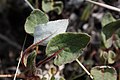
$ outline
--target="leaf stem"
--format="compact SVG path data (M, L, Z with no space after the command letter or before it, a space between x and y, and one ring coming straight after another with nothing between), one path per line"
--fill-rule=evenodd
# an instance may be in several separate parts
M90 0L86 0L86 1L99 6L112 10L119 12L120 12L120 9L116 7L111 6L106 4L97 2Z
M31 50L32 50L38 45L40 45L38 44L44 41L49 38L49 37L53 35L52 33L51 35L50 35L47 37L41 40L40 41L33 44L28 47L22 54L23 54L22 57L22 61L21 61L23 66L26 67L24 63L24 60L25 56L29 54Z
M82 68L90 77L92 80L93 78L93 77L90 73L82 64L77 58L76 61Z
M54 53L50 56L39 62L38 63L36 66L38 67L39 66L43 64L51 59L59 54L64 48L61 49Z

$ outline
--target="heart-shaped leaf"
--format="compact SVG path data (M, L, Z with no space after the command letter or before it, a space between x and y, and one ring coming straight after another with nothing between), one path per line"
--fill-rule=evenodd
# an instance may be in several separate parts
M120 27L120 20L118 20L113 22L112 22L104 26L102 30L106 37L106 39L110 38L114 32L115 34L116 32Z
M52 1L42 0L42 8L45 12L49 12L49 11L54 9L53 6L54 2Z
M102 24L103 28L102 30L105 35L106 39L106 40L112 36L112 34L117 32L117 31L120 27L120 20L116 20L112 15L111 13L107 13L103 16L102 20Z
M103 17L101 22L103 27L108 24L112 22L116 21L116 18L115 20L111 13L107 12L109 13L106 13Z
M61 20L51 21L45 24L41 24L39 25L35 28L34 37L34 43L39 42L41 40L42 40L47 37L50 36L50 37L41 43L39 44L42 45L46 45L50 39L58 34L63 33L66 31L68 24L68 19L63 19Z
M108 52L108 62L109 64L113 64L115 61L116 54L111 50Z
M54 4L54 10L59 14L61 14L63 10L63 2L61 1L56 1Z
M63 5L62 1L53 1L55 2L52 1L42 0L42 9L46 12L52 11L53 10L57 12L58 14L62 14L61 13L63 9Z
M56 52L60 50L63 50L55 57L54 62L56 65L60 65L72 62L73 61L77 58L79 57L82 52L82 49L85 48L88 43L90 39L90 36L86 34L82 33L64 33L57 35L50 40L47 46L46 50L46 54L49 56Z
M27 17L25 24L25 31L30 34L33 34L34 32L34 30L37 25L47 23L49 20L47 15L43 12L40 10L36 9L32 11L30 15L30 16Z
M95 66L97 67L93 67L91 70L91 74L93 75L94 79L95 80L117 80L117 74L116 70L112 67L106 66Z

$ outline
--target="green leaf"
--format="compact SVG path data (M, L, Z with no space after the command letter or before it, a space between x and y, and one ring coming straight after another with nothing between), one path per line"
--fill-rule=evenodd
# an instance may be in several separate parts
M106 40L112 36L112 34L116 33L119 34L118 28L119 30L120 28L120 20L118 20L114 19L111 13L107 13L103 16L102 20L102 24L103 28L102 30L105 35L106 39Z
M100 50L100 56L101 62L102 64L106 64L108 61L108 53L106 51Z
M61 1L56 1L54 4L54 10L59 14L61 14L63 10L63 2Z
M36 64L35 63L36 58L37 54L36 51L34 51L28 55L27 62L27 68L32 69L33 69Z
M95 66L97 67L93 67L91 70L91 74L93 75L94 79L95 80L117 80L117 74L116 70L112 67L106 66Z
M45 13L40 10L36 9L37 10L33 10L30 15L30 16L27 17L25 24L25 31L30 34L33 34L34 32L35 27L40 24L44 24L48 22L49 21L48 17Z
M112 45L112 37L110 37L110 38L106 40L106 37L104 33L102 32L101 31L102 41L105 48L110 48Z
M52 76L50 80L56 80L54 76Z
M46 12L48 12L54 9L53 7L54 3L54 2L50 0L49 1L47 0L42 0L42 9Z
M105 65L106 63L110 64L113 64L115 61L116 54L111 50L108 51L110 52L102 51L101 49L100 53L100 57L103 62L104 60Z
M24 63L24 64L26 67L25 71L24 72L24 73L26 76L32 76L33 78L38 78L39 79L38 75L40 74L36 73L36 71L39 72L41 71L38 71L37 67L36 69L36 63L35 62L37 54L35 50L31 52L28 56L27 58L26 56L27 64ZM29 77L28 78L28 80L29 80ZM38 79L34 79L36 80ZM36 75L35 76L35 74L36 74ZM34 77L33 76L34 74Z
M79 57L82 52L82 49L85 48L88 43L90 39L90 36L86 34L82 33L64 33L60 34L52 38L49 42L46 49L46 54L49 56L58 51L59 50L64 49L55 57L54 62L56 65L60 65L72 62L73 61L77 58Z
M108 62L109 64L113 64L115 61L116 54L111 50L108 52Z
M38 42L46 38L47 36L48 38L44 41L39 44L41 45L45 45L46 47L46 45L50 39L58 34L63 33L66 31L68 24L68 19L63 19L61 20L51 21L46 24L42 24L38 25L35 29L34 36L34 43ZM51 37L48 37L49 36Z
M118 20L113 22L112 22L104 26L102 30L106 37L106 39L110 38L114 32L115 34L117 30L120 29L120 20Z
M115 20L111 13L108 12L103 16L102 21L102 25L103 27L108 24L112 22L116 21L116 18Z
M46 12L52 11L53 10L57 12L58 14L62 14L61 13L63 9L63 2L61 1L55 1L55 2L51 0L42 0L42 9Z

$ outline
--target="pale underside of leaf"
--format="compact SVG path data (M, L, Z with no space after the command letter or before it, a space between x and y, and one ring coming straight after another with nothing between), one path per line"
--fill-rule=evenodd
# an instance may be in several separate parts
M63 19L61 20L51 21L45 24L41 24L37 26L36 27L34 33L34 43L38 42L43 39L49 36L50 36L50 37L41 43L39 44L42 45L46 46L46 45L50 39L58 34L63 33L66 31L69 21L68 23L68 19Z

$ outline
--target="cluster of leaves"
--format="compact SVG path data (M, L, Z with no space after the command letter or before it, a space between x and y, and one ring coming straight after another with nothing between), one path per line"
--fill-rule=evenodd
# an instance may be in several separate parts
M119 56L120 42L119 44L120 38L119 32L120 28L119 24L120 24L119 20L114 19L111 13L108 12L107 14L106 12L102 19L101 24L102 22L102 27L103 27L101 32L101 36L102 40L101 41L100 56L101 62L103 65L107 65L114 64L116 61L117 63L117 56ZM93 75L95 79L95 80L99 80L101 77L101 79L103 78L105 80L107 80L108 76L110 80L117 80L117 75L116 77L117 73L116 71L113 67L107 66L97 66L91 69L91 74L93 74ZM104 77L103 76L104 74Z
M34 10L31 14L27 19L25 24L25 28L26 32L34 36L34 41L33 45L37 46L38 45L42 45L47 46L46 49L46 55L49 57L41 62L38 62L37 66L41 65L41 63L47 61L48 58L50 58L55 57L54 61L54 65L55 64L59 66L64 64L69 63L73 61L79 57L83 50L83 49L88 43L90 39L90 36L88 34L82 33L73 33L67 32L65 33L66 30L68 25L68 21L69 20L65 19L54 21L48 21L48 16L47 18L46 14L39 10ZM32 66L34 65L32 60L35 60L35 56L32 54L38 54L36 53L30 53L34 56L32 56L25 51L24 54L23 59L23 63L26 67L30 68L31 64ZM29 58L30 56L32 58ZM27 59L31 59L29 60Z
M38 68L38 67L47 61L48 61L54 57L54 64L58 66L63 65L67 63L73 62L75 60L80 57L80 56L83 52L84 49L90 41L91 36L86 33L81 32L75 33L77 32L65 32L69 23L68 19L64 19L53 21L49 21L48 17L45 13L40 10L36 10L38 9L34 10L33 10L30 15L27 19L25 25L25 30L26 32L34 37L34 41L32 45L25 50L23 55L22 62L25 67L27 70L26 72L25 70L26 77L31 76L36 79L36 76L38 79L39 74L37 74ZM119 56L120 40L120 25L119 27L120 20L118 20L114 19L110 13L106 13L103 18L102 21L102 25L103 27L101 33L102 42L100 52L100 57L104 64L102 66L98 66L92 67L91 72L91 73L93 76L94 80L100 80L98 79L109 80L117 80L117 74L116 69L108 65L116 62L116 60L115 59L118 54ZM34 49L38 47L38 45L41 45L46 46L46 52L47 58L37 63L36 62L35 60L38 52ZM60 10L59 9L58 7L53 8L53 2L50 1L46 2L43 0L42 3L43 5L44 3L43 10L46 12L56 9ZM55 80L54 74L52 72L51 80ZM50 9L49 11L46 6L47 5L51 6L50 7ZM89 8L89 5L86 7ZM29 51L32 49L32 52ZM60 78L60 80L62 79L64 78ZM60 13L60 12L61 11L57 12ZM26 74L29 73L31 74Z
M112 15L109 13L107 13L103 16L102 23L103 28L101 33L102 39L102 41L104 48L101 48L104 50L101 50L101 56L105 58L104 59L108 62L105 64L109 63L107 64L114 64L112 63L116 62L116 56L120 55L119 54L120 42L119 44L120 40L120 33L119 35L120 29L120 25L119 27L120 20L118 20L114 19Z

